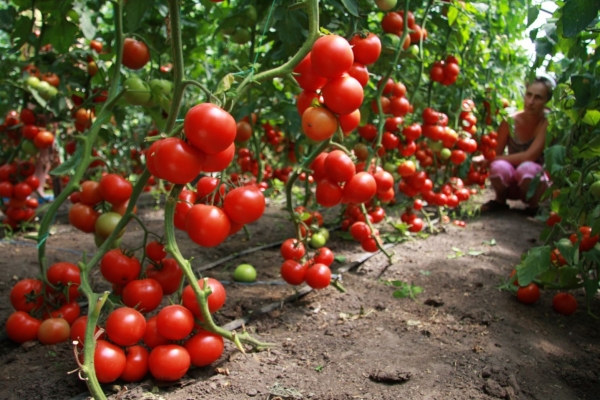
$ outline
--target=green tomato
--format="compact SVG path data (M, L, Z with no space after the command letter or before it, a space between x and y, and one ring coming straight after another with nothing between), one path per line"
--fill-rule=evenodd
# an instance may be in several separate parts
M391 33L387 33L385 34L384 34L381 40L382 44L382 52L386 53L387 54L394 54L395 50L399 46L400 40L399 36Z
M600 199L600 180L595 182L590 186L590 193L595 197L599 199Z
M39 151L39 150L34 144L31 140L24 140L21 146L21 149L28 155L36 155Z
M150 87L144 82L140 79L136 77L131 77L124 82L124 86L126 89L124 96L126 101L127 101L132 105L146 105L150 102L151 98L151 94Z
M100 215L96 221L95 230L96 236L100 236L100 237L105 239L111 234L123 216L115 212L105 212ZM125 229L123 229L117 237L121 237L124 233Z
M397 167L396 164L390 162L386 162L383 167L384 170L390 173L393 173L397 171Z
M375 0L375 2L378 8L383 11L389 11L393 9L396 5L397 4L397 0Z
M429 144L428 145L431 150L435 152L440 151L444 148L443 143L442 141L436 141L428 140Z
M310 244L312 248L318 249L324 246L325 246L327 240L325 236L325 235L319 232L315 232L311 237Z
M446 160L450 158L452 153L450 149L446 148L444 148L440 151L440 155L441 159Z
M94 235L94 241L97 248L100 248L104 243L107 239L98 235ZM110 247L110 249L116 249L120 247L122 241L122 237L119 237L115 239Z
M30 76L26 81L26 84L32 88L37 90L41 82L40 79L34 76Z
M408 50L409 54L410 54L414 57L417 57L419 54L420 50L418 45L414 44L415 45L411 45Z
M252 282L256 281L257 275L256 269L252 265L248 264L241 264L236 267L233 273L233 277L234 281L241 282Z
M238 27L231 36L231 39L234 43L239 44L245 44L249 42L251 38L251 34L250 31L246 28L242 27Z
M330 234L327 228L326 228L323 227L318 230L318 233L322 234L325 238L326 242L329 240L330 236Z
M163 94L163 95L168 96L172 93L173 88L173 84L169 81L164 79L152 79L149 83L150 88L153 94L154 93Z

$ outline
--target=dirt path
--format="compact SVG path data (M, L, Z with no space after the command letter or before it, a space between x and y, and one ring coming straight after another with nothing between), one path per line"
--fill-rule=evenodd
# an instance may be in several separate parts
M496 288L509 274L523 252L535 245L543 224L512 211L470 221L465 229L446 225L446 231L425 240L416 240L393 246L394 264L387 266L385 255L376 255L357 268L342 275L347 294L331 288L311 293L292 303L282 304L271 312L252 318L245 327L261 339L278 345L265 352L241 354L228 342L224 356L211 367L192 369L179 383L167 385L148 379L118 394L124 385L106 385L106 394L119 399L362 399L597 399L600 392L600 352L598 322L583 311L583 293L576 293L581 308L573 317L561 317L551 310L552 292L543 292L538 304L523 307L513 296ZM7 296L16 279L35 276L37 270L35 246L21 238L0 242L0 343L0 399L86 399L86 387L75 374L67 375L75 366L69 345L44 346L37 344L18 346L6 338L3 325L12 310ZM225 281L229 299L217 319L222 325L294 293L294 288L281 283L278 273L281 262L277 247L246 255L205 272ZM285 239L291 234L289 223L277 208L273 206L259 223L250 228L254 235L246 242L241 232L216 249L200 249L180 233L182 251L197 267L246 248ZM93 237L76 232L67 225L57 225L57 232L47 240L49 261L77 261L83 251L94 252ZM336 269L362 257L359 244L332 237L328 246L347 261L333 265ZM231 269L240 262L251 262L257 269L259 284L245 285L230 283ZM423 287L424 292L414 300L393 298L394 288L384 283L388 280L399 280ZM151 229L160 229L160 211L145 211L141 214ZM143 232L129 227L123 243L138 246ZM597 300L591 310L600 316L600 307Z

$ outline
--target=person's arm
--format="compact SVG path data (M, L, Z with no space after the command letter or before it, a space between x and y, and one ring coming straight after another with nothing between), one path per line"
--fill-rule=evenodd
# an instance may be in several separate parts
M548 121L544 119L536 128L537 133L536 133L534 141L526 151L507 155L501 155L496 157L496 159L502 159L510 162L513 166L517 166L526 161L534 161L538 160L544 151ZM498 144L500 146L500 140Z

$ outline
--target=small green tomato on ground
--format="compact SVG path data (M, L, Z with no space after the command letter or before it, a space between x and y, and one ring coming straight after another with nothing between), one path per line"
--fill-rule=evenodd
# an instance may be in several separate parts
M233 277L234 281L241 282L253 282L257 279L257 274L256 270L252 265L244 263L237 266L233 273Z

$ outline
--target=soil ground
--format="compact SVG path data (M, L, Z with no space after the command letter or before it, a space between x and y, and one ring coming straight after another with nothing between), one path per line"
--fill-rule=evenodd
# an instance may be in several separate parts
M137 384L114 383L103 387L111 399L339 399L520 399L567 400L600 398L600 348L598 322L585 311L583 291L575 293L581 309L572 317L562 317L551 310L552 292L544 292L535 306L522 306L511 293L498 290L521 256L537 243L543 223L514 210L470 220L465 228L445 225L439 234L398 244L389 250L395 254L391 266L383 254L378 254L342 275L345 294L332 287L311 292L293 302L282 302L296 290L282 282L278 272L282 261L277 246L233 259L204 273L224 281L228 297L225 307L216 314L217 323L224 324L255 311L245 328L261 340L276 345L263 352L242 354L229 342L222 357L210 367L191 369L183 379L175 383L156 382L149 377ZM18 235L0 242L0 399L88 399L87 387L73 371L76 366L69 343L47 347L38 343L14 344L4 335L4 323L12 311L8 294L16 280L37 275L35 243ZM183 255L193 258L195 268L245 249L290 238L291 226L278 206L271 205L262 219L250 227L252 235L247 241L242 231L215 249L198 248L181 232L177 233ZM95 251L93 236L80 233L60 220L47 242L48 262L66 261L75 262ZM346 261L334 263L333 270L347 266L364 255L358 243L341 239L333 232L328 246ZM234 266L247 261L258 269L257 284L237 284L230 281ZM414 299L393 297L394 288L385 281L398 280L421 286L424 291ZM162 212L148 207L139 213L150 229L162 233ZM124 237L124 246L139 246L144 233L132 223ZM256 313L260 307L279 302L269 313ZM600 316L600 303L596 298L590 310ZM97 289L104 288L98 273L93 277ZM464 255L455 258L459 249Z

